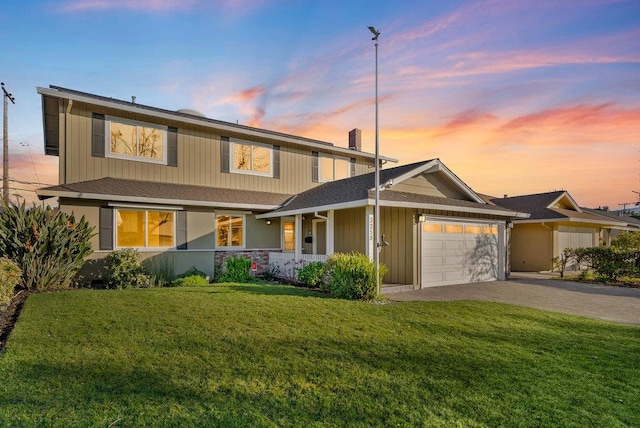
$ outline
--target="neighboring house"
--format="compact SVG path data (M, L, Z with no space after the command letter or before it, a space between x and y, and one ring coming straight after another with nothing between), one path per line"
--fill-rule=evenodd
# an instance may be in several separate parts
M606 208L591 209L582 207L582 210L587 213L597 215L613 221L622 223L622 225L613 227L604 230L603 236L605 244L610 244L611 240L617 236L622 232L626 231L633 232L640 232L640 219L622 213L618 211L610 211Z
M208 274L229 255L247 255L263 272L272 264L285 269L301 261L323 260L334 252L358 251L373 257L374 155L361 151L359 130L349 132L349 149L306 138L209 119L192 111L171 111L53 86L37 90L42 97L46 154L59 157L59 185L37 190L40 199L59 197L60 210L84 217L97 228L92 244L95 251L84 273L88 278L99 279L101 259L116 248L138 248L145 258L164 260L179 274L194 266ZM384 282L418 287L504 278L508 221L527 215L487 203L450 171L438 159L381 170L381 231L389 245L381 249L381 261L389 267ZM382 155L381 162L398 162Z
M628 223L590 212L580 207L567 191L554 191L554 192L490 199L495 205L530 214L530 218L514 220L511 235L510 258L512 271L552 271L552 258L560 256L565 248L578 248L599 246L610 243L612 230L625 230Z

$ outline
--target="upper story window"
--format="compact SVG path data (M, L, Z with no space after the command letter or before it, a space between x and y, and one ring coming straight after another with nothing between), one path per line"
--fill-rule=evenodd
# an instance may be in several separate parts
M320 154L318 159L319 163L319 181L324 182L337 180L350 177L351 167L349 158L336 157Z
M167 164L167 127L158 125L106 116L105 120L106 142L106 156Z
M233 172L247 173L259 175L272 176L273 172L272 146L264 145L256 143L240 142L231 142L231 148L230 152L231 156L231 168Z

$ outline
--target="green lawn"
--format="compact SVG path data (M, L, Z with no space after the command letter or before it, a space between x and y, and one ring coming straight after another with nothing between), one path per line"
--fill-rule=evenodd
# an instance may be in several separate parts
M0 360L0 426L465 426L640 426L640 329L513 306L480 302L422 302L375 304L337 300L288 286L262 285L231 285L196 288L91 291L86 290L30 296Z

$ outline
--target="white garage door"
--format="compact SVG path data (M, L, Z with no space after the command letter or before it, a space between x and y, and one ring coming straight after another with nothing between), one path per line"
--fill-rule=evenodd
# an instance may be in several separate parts
M589 248L594 246L593 238L595 230L591 228L572 227L558 226L559 252L560 255L565 248Z
M421 281L422 287L426 287L496 280L500 269L499 256L499 237L497 224L445 222L426 221L422 224L421 233L421 256L422 266Z

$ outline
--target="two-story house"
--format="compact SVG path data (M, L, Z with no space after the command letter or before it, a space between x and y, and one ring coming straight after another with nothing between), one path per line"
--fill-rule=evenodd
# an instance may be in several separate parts
M169 260L177 274L194 267L212 275L214 266L232 253L250 257L262 272L271 264L295 260L322 260L332 253L358 251L373 257L374 155L361 150L359 130L349 132L349 148L311 139L210 119L190 110L172 111L58 87L37 88L42 100L46 155L59 156L59 185L37 190L41 199L58 197L60 210L84 217L97 228L92 244L95 251L89 265L96 265L113 249L136 247L147 259L161 255ZM419 287L505 278L508 221L526 215L486 202L437 159L380 170L381 232L387 245L381 249L380 261L389 268L383 282ZM382 163L398 162L392 158L380 156Z

